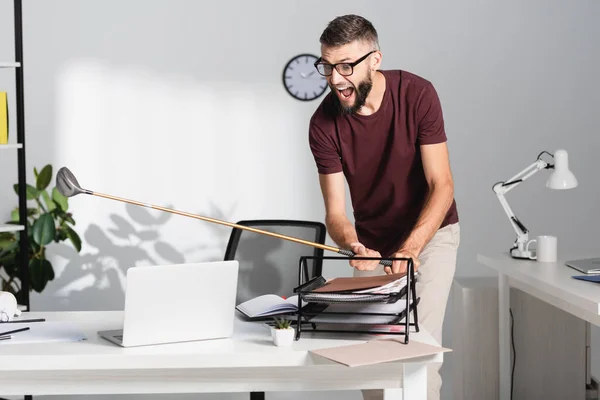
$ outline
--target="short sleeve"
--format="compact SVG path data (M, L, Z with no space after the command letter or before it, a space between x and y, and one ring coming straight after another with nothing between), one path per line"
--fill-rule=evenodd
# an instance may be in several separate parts
M315 161L319 174L328 174L340 172L343 170L341 162L340 155L332 137L324 133L322 129L312 121L309 126L309 145Z
M416 120L418 128L417 137L417 144L422 145L435 144L447 141L444 125L443 114L439 98L435 89L431 84L424 88L418 105L416 109Z

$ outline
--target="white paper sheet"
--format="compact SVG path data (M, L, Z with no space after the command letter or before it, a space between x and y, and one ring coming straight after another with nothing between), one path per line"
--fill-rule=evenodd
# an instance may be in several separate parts
M0 340L0 346L15 344L23 344L72 341L79 341L88 339L78 326L70 322L62 321L43 321L45 322L23 323L0 323L0 333L28 327L31 328L26 331L10 334L11 339L7 340Z

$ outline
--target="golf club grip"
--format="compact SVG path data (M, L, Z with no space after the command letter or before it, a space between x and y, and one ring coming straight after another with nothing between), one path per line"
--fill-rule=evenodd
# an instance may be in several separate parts
M350 250L339 249L339 253L345 255L349 257L354 257L356 254ZM379 264L391 267L392 265L392 261L390 260L380 260Z

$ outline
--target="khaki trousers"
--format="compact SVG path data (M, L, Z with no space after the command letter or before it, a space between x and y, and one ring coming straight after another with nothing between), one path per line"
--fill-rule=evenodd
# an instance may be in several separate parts
M417 271L416 294L420 299L417 309L418 313L419 325L432 335L441 346L442 342L442 327L444 319L446 306L456 267L457 252L460 241L460 225L456 223L440 228L424 248L419 257L421 264ZM428 400L439 400L442 381L439 372L442 363L428 365ZM383 390L363 390L363 399L368 400L383 399ZM384 274L381 264L377 269L370 271L354 271L354 276L368 276Z

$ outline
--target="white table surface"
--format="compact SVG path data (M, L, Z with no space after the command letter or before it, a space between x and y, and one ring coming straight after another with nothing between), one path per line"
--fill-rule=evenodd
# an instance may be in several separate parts
M365 342L376 337L371 335L351 336L347 334L333 338L330 334L303 332L301 338L289 347L276 347L272 341L269 329L261 324L236 320L235 332L232 338L129 348L123 348L98 337L97 331L121 328L123 312L67 312L23 313L22 318L44 318L48 321L75 321L87 335L86 341L28 344L0 344L0 395L110 394L117 393L185 393L316 390L346 390L376 388L386 388L390 398L402 398L403 387L419 387L418 393L424 393L424 371L427 363L443 361L443 353L404 361L351 368L312 354L308 350ZM411 340L438 345L428 332L410 333Z
M494 256L478 254L477 259L480 263L501 273L508 277L510 286L518 288L542 300L600 327L600 283L581 281L571 277L584 274L565 265L565 261L577 259L582 257L574 256L562 258L555 263L545 263L527 260L514 259L507 253L500 253Z

